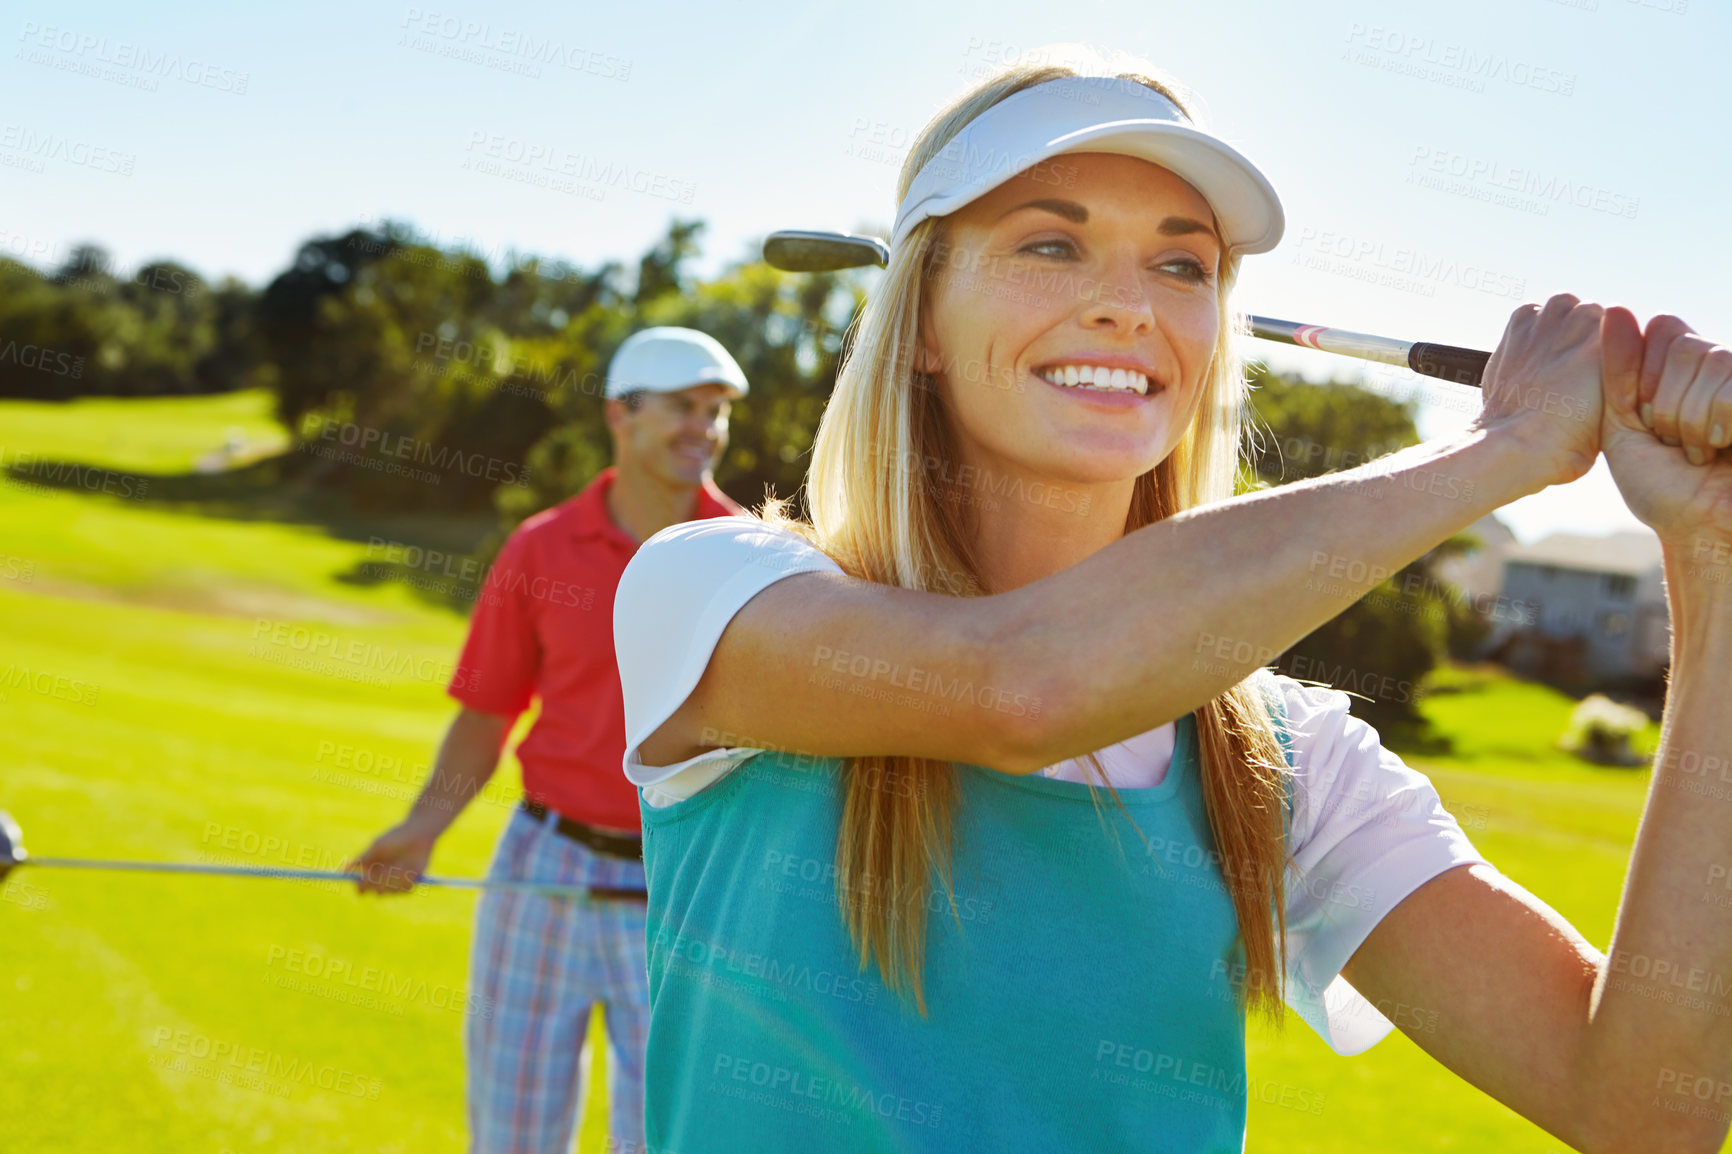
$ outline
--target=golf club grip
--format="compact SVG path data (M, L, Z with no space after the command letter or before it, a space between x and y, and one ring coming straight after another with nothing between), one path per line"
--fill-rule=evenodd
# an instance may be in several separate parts
M1408 351L1408 366L1416 373L1460 384L1479 387L1491 354L1484 351L1428 342L1415 342Z
M628 887L615 887L593 886L589 888L589 897L593 900L603 900L647 902L647 891Z

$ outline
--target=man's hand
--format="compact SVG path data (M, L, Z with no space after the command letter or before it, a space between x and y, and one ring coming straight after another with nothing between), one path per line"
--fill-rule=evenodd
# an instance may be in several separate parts
M433 771L404 821L379 836L348 868L366 875L357 882L359 893L407 893L427 868L436 840L486 784L493 773L512 718L487 713L464 706L454 718L439 751Z
M438 834L419 826L411 820L403 822L380 835L361 855L345 866L346 870L362 872L365 876L356 882L359 893L403 893L411 890L416 880L426 871Z
M1732 454L1725 451L1732 442L1732 351L1703 339L1675 316L1662 315L1651 320L1644 335L1628 310L1613 307L1604 316L1602 339L1605 351L1605 396L1602 443L1611 471L1630 510L1669 544L1697 549L1705 542L1732 541Z
M1515 436L1525 448L1524 460L1534 469L1533 490L1578 479L1590 469L1600 450L1602 395L1601 372L1601 325L1604 309L1565 293L1551 297L1543 308L1529 303L1514 310L1483 377L1484 408L1475 423L1489 432Z

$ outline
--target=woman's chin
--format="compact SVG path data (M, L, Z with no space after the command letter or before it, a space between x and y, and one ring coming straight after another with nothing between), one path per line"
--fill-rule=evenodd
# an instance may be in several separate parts
M1163 440L1117 433L1106 434L1099 430L1073 430L1040 447L1043 469L1077 483L1105 483L1137 477L1154 467L1172 451Z
M1061 453L1057 454L1049 448L1020 459L1021 471L1027 475L1044 478L1054 485L1080 487L1129 483L1158 464L1158 459L1132 453L1121 454L1092 452Z

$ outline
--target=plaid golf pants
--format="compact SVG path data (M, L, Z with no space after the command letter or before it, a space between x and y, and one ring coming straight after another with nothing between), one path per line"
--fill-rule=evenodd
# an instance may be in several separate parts
M466 1028L467 1102L472 1154L569 1154L581 1095L579 1058L594 1002L605 1003L612 1077L610 1154L636 1154L642 1149L644 1052L648 1013L644 903L611 901L586 906L574 899L489 890L479 901L471 961L471 988L483 1012L469 1015ZM488 874L492 878L643 888L643 863L598 854L519 809L513 812Z

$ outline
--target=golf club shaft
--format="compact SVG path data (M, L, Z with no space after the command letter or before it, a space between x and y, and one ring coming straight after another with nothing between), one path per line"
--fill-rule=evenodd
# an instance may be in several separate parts
M265 878L280 880L327 880L350 881L366 880L362 873L325 870L295 869L99 859L37 857L33 855L16 864L24 866ZM601 887L520 881L422 876L414 880L417 885L539 893L548 896L584 897L599 900L642 900L644 891L613 887Z
M1409 342L1341 329L1253 316L1249 318L1253 337L1407 368L1417 373L1465 385L1479 387L1490 353L1431 342Z

